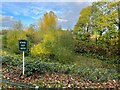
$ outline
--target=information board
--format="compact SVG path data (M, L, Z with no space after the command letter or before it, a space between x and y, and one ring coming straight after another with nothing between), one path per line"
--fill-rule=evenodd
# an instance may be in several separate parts
M20 40L18 41L19 43L19 51L27 51L28 47L28 44L27 40Z

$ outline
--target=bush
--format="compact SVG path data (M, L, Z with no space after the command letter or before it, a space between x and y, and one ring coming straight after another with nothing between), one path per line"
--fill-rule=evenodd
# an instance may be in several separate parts
M2 61L2 65L5 66L9 67L10 66L14 66L12 67L17 66L21 66L22 64L22 59L17 57L18 56L5 55L7 56L2 56L0 57Z
M4 35L5 39L3 42L4 48L8 51L12 53L19 53L18 48L18 40L23 39L27 39L25 34L24 31L19 30L21 31L11 30L10 31L9 30L5 36Z
M35 57L39 57L38 56L42 58L42 60L44 60L48 61L48 59L50 59L49 61L56 61L62 63L70 63L72 62L74 58L74 54L73 50L74 46L73 43L73 39L70 31L65 31L67 32L63 31L65 32L58 30L59 31L52 30L54 31L49 31L45 34L42 36L44 36L42 41L40 41L42 42L35 45L31 48L31 55Z
M64 65L59 63L55 63L43 62L38 59L34 59L26 58L25 61L25 75L28 76L29 76L36 72L36 73L41 74L45 74L46 72L50 74L52 74L56 73L61 74L59 73L65 74L80 75L81 77L81 79L85 80L89 80L95 82L103 82L109 80L113 80L113 79L117 80L118 79L118 75L119 75L116 70L117 69L112 68L106 69L108 68L90 68L86 67L86 68L81 67L83 68L73 65ZM12 69L15 69L16 66L20 68L22 68L21 65L22 65L22 61L21 59L17 57L7 56L3 56L1 57L3 61L2 62L4 68L10 69L11 72L11 68L9 67L12 67Z
M114 54L116 52L111 52L114 51L114 50L111 51L111 48L108 47L108 48L104 45L97 45L90 42L78 41L76 41L75 47L75 51L76 53L80 53L80 54L88 57L97 58L106 62L109 63L117 64L118 60L119 60L119 56ZM114 49L114 47L112 48ZM110 54L111 53L113 54Z

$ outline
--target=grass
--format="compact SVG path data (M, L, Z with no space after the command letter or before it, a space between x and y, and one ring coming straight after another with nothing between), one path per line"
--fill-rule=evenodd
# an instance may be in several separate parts
M94 59L89 57L78 55L77 54L74 62L74 64L78 65L76 66L84 67L88 67L101 68L110 68L115 66L111 64L109 64L107 63L98 59Z

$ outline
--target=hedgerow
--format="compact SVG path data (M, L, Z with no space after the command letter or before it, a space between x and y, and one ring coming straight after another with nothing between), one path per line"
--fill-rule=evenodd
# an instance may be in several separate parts
M25 76L29 76L33 74L33 73L42 74L48 73L51 74L66 74L77 75L81 76L81 79L84 80L90 80L94 82L102 82L115 79L116 81L118 78L118 74L115 68L95 68L91 67L93 68L87 67L81 67L74 65L63 65L59 63L48 62L44 62L39 59L32 59L28 58L28 60L26 57L25 64ZM1 56L2 60L3 67L7 68L9 71L9 67L12 67L11 70L14 69L16 68L14 67L18 67L21 68L21 72L22 70L22 59L21 59L17 57L13 57L8 55L6 56Z

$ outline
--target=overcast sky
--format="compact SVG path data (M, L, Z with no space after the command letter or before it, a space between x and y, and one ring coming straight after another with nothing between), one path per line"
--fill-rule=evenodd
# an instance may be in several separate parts
M0 11L0 20L2 20L2 22L0 22L0 23L2 26L2 28L8 27L12 27L14 22L18 20L21 20L26 26L30 26L29 25L34 23L38 21L38 19L43 17L43 16L46 12L53 11L58 18L58 26L62 26L63 29L72 29L76 23L79 17L80 13L80 12L83 8L88 6L91 5L91 2L2 2L2 11Z

